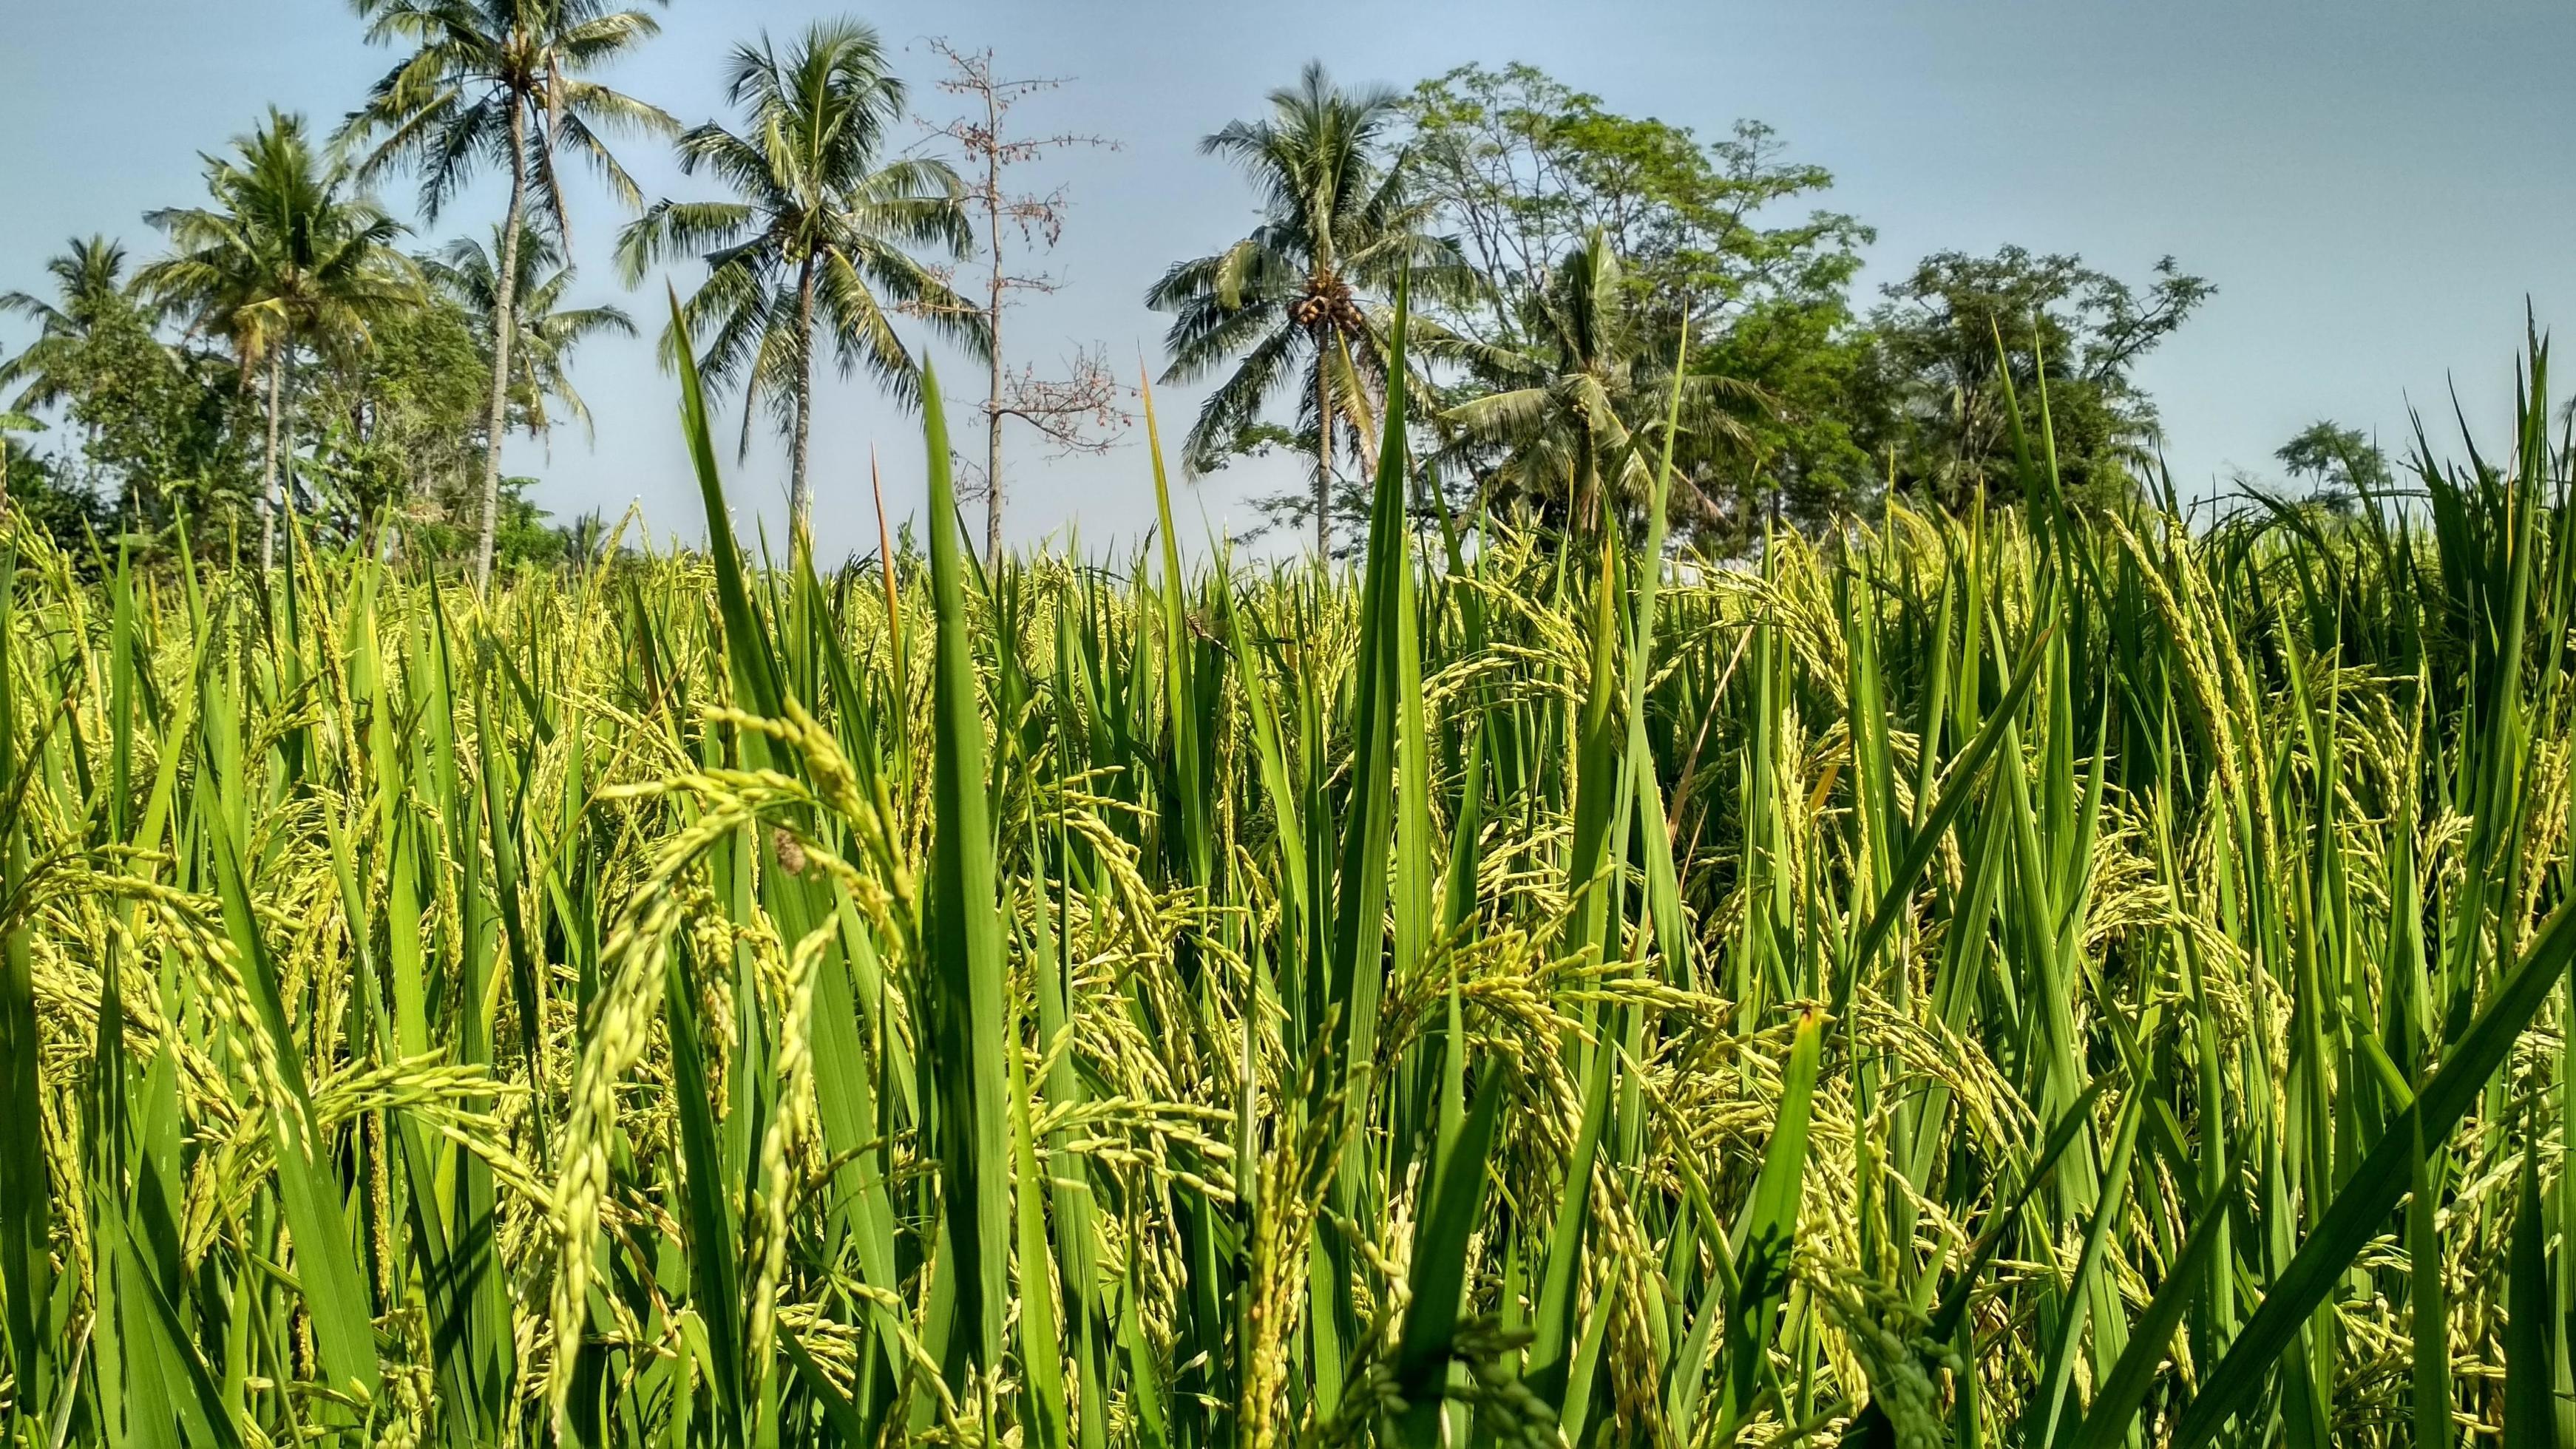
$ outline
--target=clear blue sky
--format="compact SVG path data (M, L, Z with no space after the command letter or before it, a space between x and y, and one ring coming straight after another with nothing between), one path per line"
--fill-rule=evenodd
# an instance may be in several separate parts
M1992 3L1988 0L1409 4L957 0L897 7L674 0L661 38L607 79L694 122L714 115L723 49L760 29L789 34L814 14L854 12L878 26L935 113L925 35L996 49L1003 72L1076 78L1022 112L1030 124L1100 132L1125 146L1052 163L1075 206L1054 266L1064 289L1014 315L1015 350L1042 361L1091 343L1158 368L1161 319L1137 299L1165 264L1237 237L1252 215L1248 189L1193 144L1319 55L1341 80L1403 84L1467 61L1528 60L1626 110L1720 134L1737 117L1759 118L1838 179L1828 203L1877 227L1866 290L1937 248L2066 250L2132 278L2168 252L2221 291L2146 367L2180 477L2202 492L2237 469L2271 472L2270 450L2310 419L2328 415L2402 438L2410 399L2444 426L2454 378L2474 420L2490 425L2505 404L2527 296L2544 324L2576 327L2575 7L2538 3ZM335 0L91 0L15 6L0 67L0 288L37 286L39 263L71 234L118 233L143 255L159 244L140 213L198 196L199 151L218 149L271 102L332 122L389 62ZM695 535L696 507L677 444L672 387L643 342L607 341L582 356L576 377L598 420L596 443L559 431L549 457L515 448L511 466L543 477L539 502L560 517L639 499L658 532ZM893 508L918 509L919 432L856 380L826 384L815 437L818 542L828 554L873 546L865 483L869 442L883 446ZM1058 463L1017 442L1015 540L1026 542L1076 526L1092 548L1137 540L1152 515L1142 448ZM581 192L573 219L584 294L656 320L660 283L624 295L605 256L619 217L603 194ZM1201 484L1183 505L1185 535L1252 522L1246 499L1279 483L1247 466ZM727 468L738 511L783 517L784 469L776 449ZM649 194L705 194L640 142L627 157ZM446 215L440 233L489 225L498 193L488 185ZM950 357L951 391L970 402L981 385ZM1174 436L1196 399L1159 398Z

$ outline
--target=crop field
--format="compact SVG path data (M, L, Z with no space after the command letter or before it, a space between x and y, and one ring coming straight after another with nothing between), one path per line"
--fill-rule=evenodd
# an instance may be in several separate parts
M2342 514L2291 505L2190 528L2172 507L2070 505L2044 435L2019 440L2019 480L1964 516L1888 506L1724 563L1675 564L1661 526L1530 534L1414 506L1403 371L1392 373L1365 552L1330 569L1179 546L1160 462L1161 528L1134 558L1019 557L990 572L957 531L829 573L738 547L688 353L681 411L706 499L707 550L468 581L282 532L274 569L77 554L22 529L0 592L0 1067L1 1397L13 1446L1115 1446L2428 1445L2569 1443L2576 1186L2570 761L2576 513L2536 344L2512 435L2427 444L2399 490ZM931 517L955 508L936 383L926 399Z

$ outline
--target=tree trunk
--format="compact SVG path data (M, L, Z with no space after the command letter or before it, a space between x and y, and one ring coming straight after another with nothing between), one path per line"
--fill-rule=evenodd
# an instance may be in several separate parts
M285 348L281 343L269 359L266 406L266 433L262 491L259 504L261 524L261 566L264 571L273 567L275 530L279 503L280 443Z
M999 191L999 107L994 92L987 87L987 180L984 194L990 264L987 308L989 356L988 361L988 427L986 544L988 568L998 573L1002 561L1004 494L1002 456L1004 365L1001 340L1004 279L999 220L1001 201Z
M791 451L790 516L791 551L810 550L810 490L808 470L813 348L813 315L816 283L814 258L809 254L801 265L799 275L798 353L793 436Z
M1330 506L1332 425L1328 363L1328 330L1319 323L1315 330L1315 385L1318 425L1317 469L1315 482L1316 532L1319 559L1329 565L1330 555Z
M493 322L492 371L482 483L475 578L478 591L487 583L494 561L502 449L507 429L507 402L512 343L515 334L516 268L526 195L525 112L513 98L509 120L511 183L496 266Z

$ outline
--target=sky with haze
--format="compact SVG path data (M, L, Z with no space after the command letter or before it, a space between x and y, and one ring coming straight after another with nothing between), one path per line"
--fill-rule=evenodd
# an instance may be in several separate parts
M972 0L906 5L672 0L659 39L600 79L695 122L718 116L724 51L765 28L783 43L815 15L854 13L878 27L928 120L949 114L926 37L995 50L1000 73L1071 78L1017 113L1028 129L1097 132L1121 149L1063 152L1024 177L1066 187L1073 207L1051 265L1061 290L1027 300L1008 322L1014 359L1046 363L1085 346L1160 371L1162 318L1139 298L1169 262L1221 248L1254 220L1250 187L1195 144L1318 56L1341 82L1405 85L1463 63L1529 60L1622 113L1657 116L1717 138L1740 116L1770 123L1796 159L1834 172L1827 204L1876 228L1860 299L1935 249L2067 251L2133 281L2166 253L2218 286L2217 296L2139 370L2163 410L2167 457L2187 492L2211 493L2237 472L2277 475L2272 449L2323 415L2405 440L2410 402L2444 440L2454 385L2472 424L2491 432L2506 413L2527 298L2543 328L2576 324L2576 5L2531 3L2098 3L2094 0L1834 0L1765 4L1629 0L1289 4ZM140 258L160 245L142 212L199 199L201 160L275 104L331 126L390 63L340 0L11 0L0 68L0 289L42 287L41 263L72 235L120 235ZM658 536L696 537L698 509L677 435L675 389L646 340L604 339L580 354L574 374L598 428L512 446L509 467L542 478L535 500L558 518L639 503ZM871 442L883 451L890 508L919 511L919 427L855 378L822 382L813 444L818 552L831 559L875 545L865 481ZM1109 455L1052 462L1031 434L1012 441L1013 542L1079 535L1086 552L1124 551L1142 540L1154 512L1140 426ZM604 191L575 189L576 300L622 304L653 333L665 307L661 279L626 293L608 256L621 217ZM1189 542L1257 523L1250 499L1295 481L1290 460L1238 464L1177 499ZM764 431L745 461L724 454L739 521L783 538L785 459ZM623 156L650 196L710 197L657 143L629 141ZM502 192L487 176L419 240L489 228ZM961 433L981 392L980 368L936 352ZM1199 394L1183 387L1156 393L1172 451ZM24 345L26 326L0 322L0 350ZM407 181L383 195L409 216ZM704 268L671 271L685 290Z

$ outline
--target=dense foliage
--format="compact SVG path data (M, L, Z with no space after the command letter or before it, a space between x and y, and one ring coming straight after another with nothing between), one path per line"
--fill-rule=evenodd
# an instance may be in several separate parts
M1052 243L1057 199L1004 193L1000 172L1081 137L1005 136L992 61L941 45L981 113L947 128L982 180L903 146L907 91L867 25L828 20L728 57L730 125L680 123L597 78L656 26L599 0L360 0L370 38L402 52L336 137L275 111L205 161L205 196L152 214L163 252L80 238L0 308L34 333L0 373L0 1436L12 1448L1000 1445L1029 1449L1519 1446L2513 1446L2576 1443L2576 852L2576 468L2533 340L2509 440L2403 461L2329 419L2288 439L2240 512L2186 519L2136 369L2213 291L2169 260L2139 282L2027 248L1938 253L1861 298L1862 222L1828 206L1832 177L1753 121L1712 142L1517 66L1351 91L1315 67L1203 141L1258 193L1253 229L1161 275L1171 378L1215 384L1177 452L1187 472L1287 448L1311 471L1272 511L1315 541L1302 559L1184 565L1151 395L1142 398L1159 527L1126 561L1002 549L1002 418L1114 416L1116 393L1005 365L1005 219ZM552 527L502 445L587 419L573 356L636 329L567 265L569 162L627 206L623 267L705 266L662 330L708 530L702 552L633 551L595 515ZM832 570L810 548L808 456L824 351L922 412L929 541ZM748 556L732 529L711 390L787 436L795 519L783 559ZM966 548L930 339L984 363L988 549ZM426 223L484 166L509 178L498 226L419 250L371 186L413 173ZM608 141L663 137L723 200L645 200ZM982 303L944 269L984 247Z
M651 13L594 0L359 0L368 39L400 53L326 147L300 117L274 114L208 165L206 201L153 212L173 251L133 268L121 244L92 236L48 262L52 292L0 295L40 335L0 367L12 412L61 425L32 449L102 502L136 544L220 554L291 507L335 542L370 532L474 565L549 554L538 492L501 469L503 443L586 415L571 381L574 353L633 330L617 308L579 301L566 254L578 170L631 212L616 251L629 285L666 266L688 273L682 333L707 384L740 407L740 447L766 416L785 440L792 532L811 514L810 422L821 387L861 371L908 407L934 343L986 363L988 419L1124 416L1100 376L1044 384L997 353L1007 289L1052 286L999 265L1006 219L1046 246L1064 223L1061 191L1003 197L998 177L1084 135L1000 137L998 109L942 125L910 122L906 91L873 27L843 18L736 47L723 64L731 122L682 123L601 77L659 33ZM1666 528L1711 552L1746 553L1767 529L1818 530L1888 494L1957 509L2010 482L2009 431L2048 422L2073 501L2115 508L2154 484L2157 417L2134 371L2214 290L2169 261L2135 284L2054 253L1935 254L1865 298L1856 280L1872 230L1830 203L1833 177L1756 120L1712 141L1520 66L1465 66L1406 89L1338 86L1317 64L1201 144L1255 189L1257 224L1166 270L1142 300L1170 314L1164 382L1211 385L1180 449L1191 474L1278 449L1306 458L1306 484L1260 502L1270 519L1347 558L1367 517L1395 294L1410 290L1423 431L1440 442L1418 507L1559 532L1600 511L1640 538L1667 377L1683 376ZM467 182L487 169L509 181L498 226L404 255L371 187L396 173L417 177L419 221L438 224ZM647 199L613 146L666 141L709 197ZM2290 483L2341 500L2354 489L2286 454ZM979 301L951 289L950 267L972 256L995 278ZM76 550L85 514L43 513ZM988 492L988 559L1003 538L999 493ZM939 149L984 168L971 187ZM997 421L982 472L1003 470Z
M835 576L745 569L693 370L684 404L713 550L507 581L481 598L291 532L280 570L110 567L95 584L26 529L0 582L0 1147L0 1395L15 1444L1141 1445L1986 1443L2383 1445L2553 1441L2569 1266L2570 762L2576 521L2536 352L2519 433L2485 463L2417 468L2430 512L2295 510L2197 535L2161 512L2076 513L2043 449L2015 454L2023 508L1950 517L1896 507L1821 544L1781 535L1753 567L1683 569L1603 528L1573 551L1503 532L1474 551L1408 524L1410 403L1390 395L1363 561L1184 572L1170 537L1123 574L1044 556L978 572L958 534ZM941 404L925 379L933 514L954 504Z

